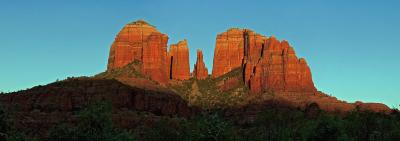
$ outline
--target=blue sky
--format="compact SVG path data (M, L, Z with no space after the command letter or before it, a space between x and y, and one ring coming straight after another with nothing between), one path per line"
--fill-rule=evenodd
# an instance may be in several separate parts
M157 27L160 31L169 35L169 45L183 39L188 39L190 51L190 62L192 67L195 60L195 50L200 47L203 51L206 64L211 72L216 35L232 27L249 28L267 36L274 35L280 40L287 39L295 49L298 56L306 58L312 71L314 83L318 89L329 94L350 102L357 100L369 102L382 102L392 107L400 105L400 60L398 55L400 51L400 7L400 2L395 0L378 1L352 0L337 0L333 1L315 0L300 1L296 0L269 1L265 0L256 1L230 0L195 0L191 1L161 0L120 0L116 1L94 0L42 0L38 1L0 0L0 91L7 92L29 88L33 86L46 84L59 79L64 79L69 76L88 76L96 74L105 70L110 46L119 30L127 23L139 19L144 19Z

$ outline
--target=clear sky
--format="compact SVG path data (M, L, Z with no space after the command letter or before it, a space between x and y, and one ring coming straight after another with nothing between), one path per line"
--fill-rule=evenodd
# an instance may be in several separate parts
M7 92L29 88L33 86L46 84L70 76L88 76L96 74L105 70L110 46L115 36L126 23L140 19L144 19L157 27L160 31L169 35L169 45L183 39L188 39L190 51L190 62L192 67L196 58L195 52L198 47L203 50L206 64L211 72L214 47L216 35L232 27L249 28L267 36L274 35L280 40L287 39L296 50L298 56L306 58L312 71L314 83L318 89L329 94L350 102L357 100L369 102L381 102L393 107L400 105L400 26L400 0L337 0L333 1L321 0L309 0L305 1L293 0L262 0L258 1L248 0L184 0L180 1L170 0L119 0L115 1L107 0L0 0L0 91Z

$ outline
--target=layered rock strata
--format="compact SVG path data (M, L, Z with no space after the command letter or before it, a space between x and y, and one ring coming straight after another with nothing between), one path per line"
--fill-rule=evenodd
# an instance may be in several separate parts
M168 80L167 70L168 71L166 63L167 55L167 48L168 36L160 32L153 26L142 20L137 21L133 22L126 25L123 28L118 34L115 39L111 47L108 62L108 70L111 70L123 67L127 65L135 60L142 62L141 71L144 74L154 80L161 83L166 83Z
M247 29L232 28L225 32L218 35L216 41L216 46L214 54L214 60L212 76L215 78L227 73L236 68L241 67L243 68L243 80L249 87L252 93L258 93L267 91L278 92L316 92L312 79L311 72L304 58L297 58L294 50L287 41L278 41L274 36L266 37Z

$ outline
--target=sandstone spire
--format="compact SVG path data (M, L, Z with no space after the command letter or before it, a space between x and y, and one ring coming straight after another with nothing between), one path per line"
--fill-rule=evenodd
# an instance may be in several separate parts
M197 52L197 59L195 65L194 64L193 76L200 80L205 79L208 77L208 70L205 65L203 59L203 54L201 49L198 49Z

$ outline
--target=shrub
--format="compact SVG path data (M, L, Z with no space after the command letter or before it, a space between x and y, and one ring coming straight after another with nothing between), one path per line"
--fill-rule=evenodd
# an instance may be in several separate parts
M48 140L51 141L55 140L60 141L70 141L72 140L89 141L99 140L104 141L130 141L135 140L134 136L124 131L118 131L113 125L111 117L111 108L112 110L111 104L107 103L100 103L91 105L87 108L79 112L77 126L71 126L63 124L56 127L49 131L49 135Z

